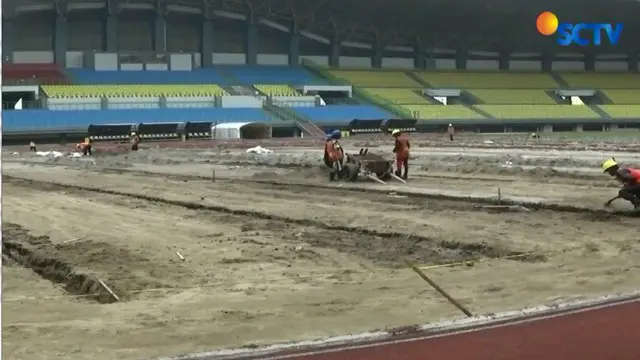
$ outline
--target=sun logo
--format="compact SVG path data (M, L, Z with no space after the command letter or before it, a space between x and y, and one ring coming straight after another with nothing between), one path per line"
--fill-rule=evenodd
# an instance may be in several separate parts
M538 15L536 22L536 26L539 33L545 36L550 36L554 34L557 30L559 25L559 21L557 16L553 13L548 11L544 11Z

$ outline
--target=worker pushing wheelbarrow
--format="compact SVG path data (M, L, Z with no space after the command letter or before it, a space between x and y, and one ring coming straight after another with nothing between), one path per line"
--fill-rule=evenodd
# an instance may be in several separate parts
M341 135L340 131L336 130L327 136L325 145L324 158L325 164L331 169L330 174L330 181L342 180L351 181L356 181L360 175L380 183L384 184L391 179L395 179L401 182L406 183L402 178L393 173L392 161L384 159L381 155L370 153L368 149L364 148L360 149L358 154L346 154L339 142Z

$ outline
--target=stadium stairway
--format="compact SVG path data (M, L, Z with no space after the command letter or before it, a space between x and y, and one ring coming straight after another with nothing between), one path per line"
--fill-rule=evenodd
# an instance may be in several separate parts
M597 105L593 104L589 104L585 105L587 106L593 111L598 114L601 118L608 119L612 119L611 115L610 115L604 110Z
M426 88L430 88L431 86L427 81L417 76L414 72L410 71L406 71L403 73L407 75L407 76L415 81L423 87Z
M569 89L571 87L570 86L562 77L559 73L552 71L550 73L551 77L555 80L558 85L559 88L565 89Z

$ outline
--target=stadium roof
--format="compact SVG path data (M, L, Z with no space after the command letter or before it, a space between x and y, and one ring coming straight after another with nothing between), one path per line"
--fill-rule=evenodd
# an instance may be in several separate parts
M625 29L619 46L615 48L602 47L596 50L611 52L640 51L640 42L635 41L640 35L640 0L456 0L223 0L52 0L3 0L3 12L11 13L12 6L47 5L58 10L72 8L74 3L92 3L115 8L122 4L146 4L163 8L166 3L196 8L213 15L214 10L250 14L285 24L295 21L301 29L331 38L336 30L344 40L370 42L375 39L386 45L412 45L418 40L427 48L439 48L466 47L477 50L512 52L519 51L557 51L555 43L538 34L535 27L536 16L546 9L557 14L563 22L577 23L586 22L624 23ZM563 50L583 51L596 49L576 48Z

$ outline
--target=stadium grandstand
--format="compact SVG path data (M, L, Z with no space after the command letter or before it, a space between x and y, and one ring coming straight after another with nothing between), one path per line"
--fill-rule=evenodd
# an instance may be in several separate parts
M535 29L536 15L547 8L540 3L491 1L459 4L460 0L389 3L383 1L365 2L358 0L331 1L149 0L34 0L3 2L3 136L85 136L90 126L157 124L176 124L202 124L199 128L212 128L221 123L268 123L274 136L321 136L327 128L348 130L353 120L414 119L418 130L438 131L455 122L457 127L477 131L606 130L615 127L640 127L640 44L635 40L640 32L640 2L606 2L570 0L553 5L553 11L568 22L590 21L624 23L624 30L618 44L586 47L560 47L553 36L541 36ZM208 131L197 131L204 136L212 136Z

